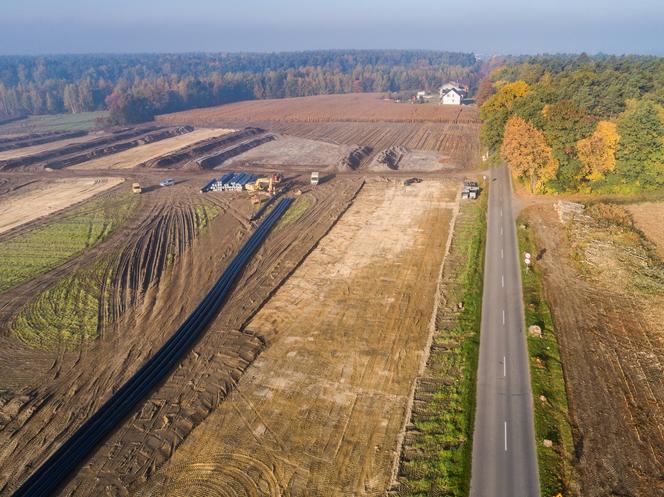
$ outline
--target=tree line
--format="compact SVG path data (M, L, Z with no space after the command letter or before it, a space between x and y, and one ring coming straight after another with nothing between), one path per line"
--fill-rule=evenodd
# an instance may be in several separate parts
M416 50L332 50L263 54L156 54L134 55L69 55L34 57L24 56L0 56L0 117L68 112L72 113L108 109L116 122L132 122L136 119L148 120L157 114L251 99L277 98L352 92L392 92L421 89L433 91L446 80L458 80L473 87L479 82L481 65L473 54Z
M481 134L483 145L508 163L516 176L528 184L532 191L544 192L587 191L634 191L664 186L664 58L631 56L619 57L581 55L577 56L535 57L509 60L480 82L477 97L483 122Z

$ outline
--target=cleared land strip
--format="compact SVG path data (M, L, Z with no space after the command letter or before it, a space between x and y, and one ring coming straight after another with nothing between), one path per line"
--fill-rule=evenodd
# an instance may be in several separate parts
M246 328L267 342L267 349L246 372L237 387L183 443L166 466L153 477L142 491L142 495L196 495L232 489L239 495L383 495L389 484L397 441L407 409L410 391L426 346L437 278L455 205L454 184L429 180L409 188L395 182L376 181L367 183L351 208Z
M124 178L112 177L105 178L76 178L37 183L36 187L21 193L5 196L0 202L0 233L4 232L43 216L56 212L108 189L124 181Z
M5 150L0 153L0 160L3 160L27 156L51 150L55 150L64 146L81 143L89 142L100 137L100 134L87 134L89 135L71 137L49 142L32 145L20 148L14 148Z
M123 169L132 168L140 164L170 153L204 140L221 136L229 133L235 130L215 128L216 129L197 129L191 132L156 142L144 145L115 154L85 162L71 167L70 169L80 169L84 170L95 169Z

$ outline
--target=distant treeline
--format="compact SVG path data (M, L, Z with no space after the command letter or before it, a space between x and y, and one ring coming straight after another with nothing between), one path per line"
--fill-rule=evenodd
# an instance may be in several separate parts
M67 55L53 56L0 56L0 117L69 112L73 113L109 109L115 122L149 121L153 115L250 99L276 98L350 92L392 92L421 89L433 91L446 80L456 80L474 87L479 83L481 65L473 54L414 50L334 50L261 54L250 53L224 54Z
M580 56L543 56L506 60L504 66L496 69L480 83L477 95L483 121L482 142L488 150L499 154L534 191L631 191L664 187L664 58L631 56L619 57L609 56L589 57L585 54Z

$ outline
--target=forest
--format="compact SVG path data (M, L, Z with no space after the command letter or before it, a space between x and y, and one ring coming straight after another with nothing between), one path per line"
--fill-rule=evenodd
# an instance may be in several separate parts
M523 180L533 192L633 192L658 188L664 185L664 58L629 56L604 56L590 57L583 54L579 56L541 56L507 60L505 65L494 70L480 82L477 97L483 123L481 135L483 145L493 156L507 162L515 175Z
M100 55L0 56L0 119L39 114L72 113L108 109L115 124L149 121L157 114L251 99L276 98L350 92L393 92L422 89L432 92L444 81L457 80L474 88L479 83L481 65L473 54L418 50L331 50L262 54L257 53Z

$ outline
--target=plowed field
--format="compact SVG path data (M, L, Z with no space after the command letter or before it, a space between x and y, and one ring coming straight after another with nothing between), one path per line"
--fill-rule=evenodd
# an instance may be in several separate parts
M380 122L406 122L479 123L479 115L476 107L427 104L395 103L389 100L384 100L382 94L372 93L361 93L357 94L343 94L277 99L247 101L159 116L158 121L164 123L191 123L201 126L212 126L219 122L246 122L277 121L317 123L335 121Z

